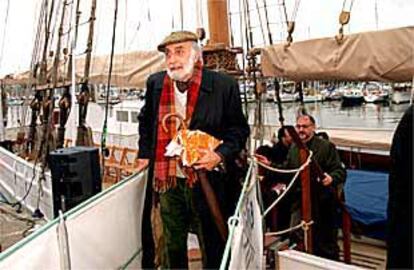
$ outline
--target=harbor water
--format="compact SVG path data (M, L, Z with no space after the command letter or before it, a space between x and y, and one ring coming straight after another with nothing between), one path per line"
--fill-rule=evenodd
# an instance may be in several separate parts
M328 102L306 103L305 108L308 113L314 116L317 123L318 128L350 128L390 130L394 130L406 109L408 108L409 104L369 104L369 103L351 107L343 107L340 101L332 101ZM17 127L20 123L25 126L29 126L30 113L30 109L24 106L10 106L8 110L8 127ZM279 113L277 104L271 102L262 102L262 121L264 125L279 126ZM87 123L95 130L102 129L105 106L92 103L88 107L88 119L92 120ZM296 102L294 103L282 103L283 108L282 113L285 120L285 124L294 124L297 113L300 108L300 104ZM248 103L248 117L250 125L254 124L256 103ZM109 116L113 115L111 105L109 108ZM76 113L76 107L71 111Z

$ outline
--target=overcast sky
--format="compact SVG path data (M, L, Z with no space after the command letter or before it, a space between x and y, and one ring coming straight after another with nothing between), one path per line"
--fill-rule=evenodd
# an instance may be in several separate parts
M144 49L147 50L154 49L166 34L173 30L181 29L180 8L180 0L119 0L119 7L116 46L116 52ZM41 0L0 0L0 77L6 74L27 70L30 65L38 16ZM351 15L350 25L345 28L345 33L350 33L414 25L414 0L354 0ZM294 40L300 40L311 38L334 36L339 28L338 17L343 5L344 0L301 0L299 6L296 19L296 28L294 34ZM98 0L94 54L109 54L112 31L113 11L114 0ZM197 12L197 0L183 0L184 8L184 29L193 30L200 24L207 28L208 21L206 13L206 0L200 0L201 12ZM284 20L282 11L279 4L282 0L265 0L268 6L268 14L272 32L275 40L284 40L286 36L286 27L280 23ZM240 43L238 4L241 0L230 0L231 20L235 42ZM255 29L254 34L255 44L260 45L264 43L262 39L257 11L251 11L252 25ZM87 29L86 25L80 29L77 54L81 54L85 48ZM89 11L86 7L92 0L83 0L84 7L81 22L86 21L89 15ZM295 0L285 0L289 17L291 17ZM256 8L256 1L251 0L250 9ZM259 6L263 6L264 0L257 0ZM348 6L352 0L348 0L345 5ZM5 14L9 3L8 16Z

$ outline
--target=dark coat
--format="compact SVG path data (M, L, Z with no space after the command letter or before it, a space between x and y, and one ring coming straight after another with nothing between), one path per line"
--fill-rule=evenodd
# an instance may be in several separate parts
M218 173L214 171L208 173L209 180L217 196L225 218L231 214L235 206L239 194L240 188L236 181L239 176L235 177L235 173L242 170L235 170L235 159L245 146L250 130L242 111L238 84L234 79L226 75L203 69L199 95L189 127L190 130L198 129L224 141L216 150L224 159L227 170L227 174ZM149 171L143 217L144 222L142 227L143 253L142 268L153 268L154 250L151 231L152 231L150 220L153 197L152 186L154 159L157 139L158 119L158 109L166 71L151 75L148 79L145 103L138 117L139 123L139 152L138 157L150 159ZM200 212L208 212L207 204L203 202L203 196L198 196L199 200L198 207ZM203 220L211 223L209 228L216 229L209 214ZM195 193L200 193L200 186L197 182L194 188ZM217 249L218 261L221 257L223 247Z
M413 160L413 104L406 111L398 125L393 138L390 154L392 165L389 177L388 223L387 246L388 244L387 261L387 269L393 269L398 268L409 269L413 269L413 258L412 254L413 250Z
M311 169L311 189L312 211L312 218L314 222L313 226L313 242L314 254L326 258L335 260L339 260L339 248L337 244L336 216L336 194L328 187L323 186L321 183L317 183L315 171ZM340 189L346 178L346 171L341 161L335 145L328 141L314 135L311 140L306 143L306 147L313 152L312 160L317 161L323 171L329 174L333 179L332 186ZM299 148L294 144L289 151L287 161L289 168L297 168L301 165L299 157ZM290 194L290 198L293 202L292 209L297 211L300 207L301 193L301 188L300 181L297 181L292 194Z
M189 129L193 130L198 129L207 133L223 141L216 151L220 153L227 161L232 161L245 146L246 140L249 135L249 127L242 111L238 84L234 79L229 76L219 73L203 69L199 96L193 114L190 124ZM139 157L153 159L154 157L157 138L158 118L158 108L164 79L166 71L151 75L147 82L146 102L139 116Z

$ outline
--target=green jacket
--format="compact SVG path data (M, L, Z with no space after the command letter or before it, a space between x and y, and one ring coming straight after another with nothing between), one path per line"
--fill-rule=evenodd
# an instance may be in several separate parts
M346 175L346 171L344 166L341 161L338 153L334 144L324 139L314 136L311 140L306 143L308 149L313 152L312 160L316 160L324 172L329 174L333 179L332 185L335 187L342 186L345 181ZM296 145L292 145L288 153L286 168L298 168L301 164L299 156L299 149ZM315 178L315 173L311 171L312 178Z

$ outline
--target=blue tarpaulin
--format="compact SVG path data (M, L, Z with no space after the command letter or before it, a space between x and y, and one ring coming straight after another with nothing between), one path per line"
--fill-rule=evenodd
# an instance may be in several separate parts
M365 225L381 225L386 223L387 215L388 189L388 173L357 170L347 170L347 177L344 189L345 195L345 204L353 220L360 222Z

